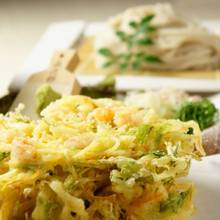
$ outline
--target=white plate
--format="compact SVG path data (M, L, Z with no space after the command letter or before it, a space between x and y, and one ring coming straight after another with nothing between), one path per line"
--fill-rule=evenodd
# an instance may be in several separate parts
M174 77L170 77L148 76L128 76L124 75L122 76L117 76L116 79L117 84L117 88L122 90L133 89L159 89L164 87L168 87L175 88L191 92L205 93L212 92L220 92L220 79L182 79ZM92 36L99 32L105 31L105 25L101 22L96 22L88 24L85 30L85 36ZM211 31L215 33L220 35L220 21L216 20L208 20L204 21L200 21L200 23ZM88 74L79 72L81 73L77 76L82 85L87 84L94 85L101 77L88 76Z
M220 162L220 155L214 155L216 156L211 156L205 157L202 161L196 162L198 161L193 161L189 177L189 179L193 181L196 185L197 191L195 197L195 204L197 209L196 213L194 217L195 220L219 220L220 218Z

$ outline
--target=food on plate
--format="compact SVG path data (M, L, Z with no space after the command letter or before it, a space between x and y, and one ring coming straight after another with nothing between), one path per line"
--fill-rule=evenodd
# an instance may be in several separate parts
M171 118L175 118L176 116L177 109L184 103L188 101L192 101L200 98L197 96L189 96L186 92L178 90L166 88L163 89L157 90L151 90L139 92L132 91L127 93L124 100L127 105L137 106L141 108L153 109L160 117L169 119Z
M164 4L159 4L140 6L128 9L120 14L110 19L105 31L97 34L95 39L96 65L101 68L106 68L124 70L134 69L145 70L149 69L154 70L202 70L209 69L214 70L220 68L220 37L210 32L198 24L176 13L170 4Z
M67 96L48 105L41 113L42 119L34 121L24 116L20 113L22 105L16 111L0 117L0 127L1 131L0 146L0 219L4 220L17 219L37 220L56 219L63 220L74 219L121 220L125 219L136 220L171 220L175 219L184 220L189 219L194 212L193 199L194 185L181 178L188 175L191 159L200 159L204 154L201 141L201 133L198 125L195 121L184 122L173 119L163 119L152 110L127 105L122 102L109 99L94 99L84 96Z
M134 106L140 108L148 109L152 109L159 117L167 119L179 119L182 121L188 121L193 120L197 123L202 131L203 146L207 155L219 153L220 151L220 135L220 129L219 125L215 125L219 119L219 113L217 108L211 101L206 98L202 98L199 96L195 96L190 95L183 91L171 89L152 90L139 92L137 91L127 91L129 92L116 91L115 84L116 86L116 79L111 75L107 75L104 79L93 86L84 86L81 90L81 94L91 96L89 97L96 98L110 97L118 100L122 100L126 105L130 106ZM42 111L45 108L41 108Z
M183 104L201 99L201 97L197 96L189 96L186 92L169 88L157 90L135 91L122 91L116 90L116 78L112 75L108 75L96 84L92 86L91 85L83 86L80 92L81 95L85 95L94 98L112 98L124 101L126 105L130 105L142 108L153 109L160 117L168 119L176 118L177 111ZM38 88L35 98L37 102L38 110L40 112L50 103L56 100L53 100L53 92L55 95L55 99L61 98L60 94L49 86L47 85L43 85ZM48 97L48 93L52 93L52 98Z
M210 100L206 98L202 98L198 96L190 96L186 93L184 91L180 91L171 89L163 89L156 91L136 92L132 92L125 97L125 103L129 105L137 106L145 108L150 108L152 109L163 118L176 118L182 121L188 121L192 120L196 121L199 125L201 130L203 130L214 125L219 119L219 114L218 110L215 106Z
M111 75L109 75L95 85L93 86L86 86L82 87L80 93L81 95L85 95L94 98L103 98L103 97L107 98L116 97L116 87L115 89L116 79ZM52 102L61 98L62 98L62 95L58 92L53 89L49 84L44 84L38 88L35 95L36 110L40 117L40 112L44 109Z
M147 109L153 109L160 117L169 119L174 118L180 119L182 121L188 121L193 120L198 123L201 130L203 130L202 135L202 140L203 146L207 155L215 154L220 152L220 133L219 116L219 112L215 105L208 99L197 96L189 96L186 92L170 89L162 89L157 91L135 92L128 93L124 100L126 104L132 106L136 106Z

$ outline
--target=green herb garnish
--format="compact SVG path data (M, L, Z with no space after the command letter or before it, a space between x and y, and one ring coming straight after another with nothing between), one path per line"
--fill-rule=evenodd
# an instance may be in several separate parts
M202 99L202 100L191 102L187 102L183 103L177 111L176 114L176 118L180 119L182 121L187 121L192 120L196 121L199 125L200 129L203 130L211 126L217 121L218 117L218 111L214 104L210 101L207 99Z
M141 165L132 160L124 160L126 161L122 161L118 162L117 166L120 170L121 175L123 178L124 179L129 179L132 175L136 173L141 169Z
M190 191L191 190L186 190L188 191L177 193L173 193L169 194L169 198L165 201L160 204L160 212L164 212L170 210L171 210L171 211L176 213L177 212L179 208L181 208L184 203L184 202Z
M147 135L149 134L153 127L149 125L141 125L137 128L136 133L136 138L138 141L139 142L143 144Z
M115 65L119 67L120 70L124 70L130 67L133 69L137 69L141 68L143 64L147 62L150 63L157 63L161 62L161 59L157 56L152 55L150 54L146 54L143 52L133 52L134 46L141 46L145 47L151 45L155 44L154 43L153 39L151 37L151 33L157 31L154 27L150 25L151 20L154 18L154 15L150 15L142 18L140 22L130 21L129 26L133 29L133 33L129 34L125 32L120 30L116 31L116 35L122 43L126 45L127 51L123 53L115 54L109 49L107 48L100 48L98 52L107 59L107 62L102 66L105 68Z
M38 114L40 114L42 110L46 108L50 103L55 101L56 100L61 98L62 96L59 92L55 91L49 84L44 84L38 88L36 92L36 110Z

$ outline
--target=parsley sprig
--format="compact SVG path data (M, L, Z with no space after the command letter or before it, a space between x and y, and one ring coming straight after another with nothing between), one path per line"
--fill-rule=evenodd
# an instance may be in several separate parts
M106 48L100 48L98 52L107 59L107 62L102 66L105 68L109 67L113 65L117 65L118 66L120 70L124 70L130 67L133 69L137 69L141 68L143 64L147 62L152 63L157 63L161 62L161 60L158 56L147 54L143 52L134 52L133 48L138 45L139 46L143 46L143 47L151 45L155 44L154 43L154 42L150 35L157 30L154 27L150 25L150 23L154 17L154 15L150 15L142 18L140 22L132 21L128 25L133 29L133 33L129 34L123 31L119 30L115 32L116 36L118 37L120 41L126 45L127 51L123 53L116 54L111 51L110 49Z
M179 208L181 208L182 207L184 203L187 198L188 195L190 195L191 189L188 189L187 191L172 193L170 193L168 199L165 201L160 203L160 212L164 212L170 210L175 213L177 213Z

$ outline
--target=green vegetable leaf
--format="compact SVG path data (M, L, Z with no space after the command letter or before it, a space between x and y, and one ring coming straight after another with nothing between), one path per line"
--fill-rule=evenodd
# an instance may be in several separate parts
M149 23L155 16L152 14L153 15L149 15L142 18L140 23L143 24Z
M151 131L152 130L152 126L148 125L141 125L137 128L136 133L136 138L138 141L139 142L143 144L146 137Z
M164 150L157 150L150 152L150 153L156 157L158 157L159 158L167 155L167 152Z
M109 61L105 63L104 63L103 67L106 68L111 66L115 63L114 62L112 59L111 61Z
M141 39L137 40L137 43L140 45L152 45L153 44L153 40L149 38L144 38L146 39Z
M128 63L121 63L123 64L119 64L121 65L119 66L121 70L124 70L128 67Z
M121 170L120 172L123 178L126 179L130 178L131 176L139 171L141 167L142 166L138 164L134 161L132 160L125 160L118 162L117 166L119 166L117 167Z
M152 55L146 55L144 58L144 59L146 62L155 63L161 63L162 62L160 58L156 56Z
M183 192L185 191L178 193L172 193L170 194L168 199L160 204L160 212L164 212L170 210L171 210L171 211L176 213L177 212L179 208L181 208L184 203L184 202L186 198L189 194L190 190L186 190L188 191Z
M119 38L122 42L123 41L127 40L127 36L125 32L121 31L117 31L116 34Z
M134 58L134 62L132 64L133 69L139 69L140 68L144 57L144 53L140 52L136 54L135 54Z
M131 21L130 23L129 21L129 26L135 29L139 26L138 25L137 22L133 21Z
M107 68L113 65L117 66L119 69L123 71L129 68L137 69L142 68L142 67L145 62L153 63L157 63L162 62L160 58L156 56L143 53L137 53L133 51L137 51L136 50L135 46L143 46L143 47L151 45L154 43L153 39L148 35L151 31L152 32L156 31L156 28L151 26L150 23L151 21L154 17L154 15L149 15L142 18L141 21L130 21L128 25L133 29L133 33L128 33L121 30L116 31L115 33L116 35L122 43L126 46L127 50L125 52L116 54L111 51L110 49L106 48L101 48L99 51L100 54L106 58L109 58L103 66L103 68Z
M164 124L163 126L159 126L155 131L156 133L155 138L155 142L159 145L161 141L165 131L166 131L166 129L168 125Z
M41 111L47 107L50 103L55 101L56 100L61 98L62 96L61 94L56 91L48 84L44 84L38 88L36 92L36 110L39 115Z
M10 152L0 152L0 161L1 161L10 156Z
M121 187L122 186L121 183L122 181L125 182L130 179L133 179L137 183L146 185L146 183L152 183L154 180L152 175L148 170L144 168L142 164L139 164L136 160L127 158L121 158L121 160L117 162L117 169L116 169L112 171L110 176L111 182L118 184L116 183L119 183Z
M100 54L106 57L112 57L113 55L110 49L106 48L100 48L98 51Z
M155 32L156 30L157 29L151 26L144 26L146 27L142 27L142 31L149 32Z
M133 63L132 64L133 69L139 69L141 65L141 62L137 62L137 61Z
M64 186L65 190L69 192L73 192L77 187L77 183L79 182L76 181L76 177L75 179L74 176L69 175L65 180L64 182Z
M148 25L149 24L145 24L145 25L140 26L139 32L144 34L145 32L145 34L148 33L155 32L156 30L157 29L153 27Z
M202 99L202 100L191 102L187 102L183 103L177 111L176 114L176 118L180 119L182 121L187 121L192 120L196 121L199 125L200 129L203 130L213 125L218 119L218 111L214 104L210 101L207 99Z

